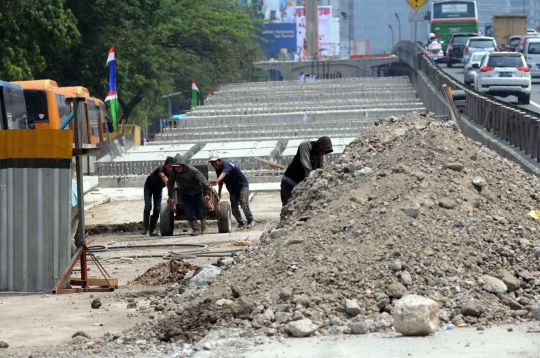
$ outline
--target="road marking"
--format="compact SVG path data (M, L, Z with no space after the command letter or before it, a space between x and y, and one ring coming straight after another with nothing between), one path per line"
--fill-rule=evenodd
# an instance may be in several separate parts
M538 108L540 108L540 104L536 103L537 102L530 101L530 104Z

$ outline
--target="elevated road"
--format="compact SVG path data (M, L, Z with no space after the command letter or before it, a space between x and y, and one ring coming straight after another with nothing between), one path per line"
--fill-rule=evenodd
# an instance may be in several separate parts
M540 79L533 79L533 83L531 96L531 100L529 105L520 105L517 100L516 96L510 96L505 98L497 97L501 100L527 109L535 112L540 113ZM456 79L463 83L464 76L463 67L460 65L454 65L453 68L447 68L445 63L440 65L441 69Z

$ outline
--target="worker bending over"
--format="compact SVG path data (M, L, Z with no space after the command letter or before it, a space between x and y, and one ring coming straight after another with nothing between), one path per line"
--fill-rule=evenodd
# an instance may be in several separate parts
M299 146L296 154L285 172L281 182L281 196L282 206L286 205L288 201L291 197L293 188L306 178L312 170L315 170L323 167L323 156L333 152L331 138L324 136L315 141L304 141Z
M145 203L142 229L140 233L145 236L148 231L150 236L157 236L157 233L155 232L161 209L162 195L163 188L168 184L168 177L170 174L172 169L173 157L167 157L163 166L157 168L148 176L144 186L144 197ZM153 214L150 219L150 213L152 209L152 198L153 200Z
M230 196L231 207L232 213L238 223L237 229L242 230L246 228L246 224L242 217L239 209L239 205L242 209L247 221L247 228L249 229L253 227L255 223L249 205L249 183L246 177L237 166L231 163L223 160L219 157L215 156L211 156L209 161L215 170L218 179L210 181L210 185L219 185L218 194L221 199L223 183L225 184Z
M187 164L185 160L181 155L177 155L174 159L172 166L173 166L167 186L168 192L168 199L167 204L172 206L174 195L174 186L175 182L178 184L181 195L181 199L185 212L187 218L193 231L191 235L195 236L206 232L206 214L205 200L209 200L210 187L208 182L204 175L196 168ZM200 227L197 221L200 220Z

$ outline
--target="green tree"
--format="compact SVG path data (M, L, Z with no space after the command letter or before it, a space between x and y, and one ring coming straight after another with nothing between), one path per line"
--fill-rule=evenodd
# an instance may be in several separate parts
M108 89L108 69L105 64L107 50L116 43L117 73L117 87L123 120L127 120L133 115L141 125L147 111L135 110L138 105L144 102L144 106L150 108L163 108L163 95L185 89L184 102L190 101L190 79L195 77L204 98L208 86L243 79L251 69L249 65L258 52L255 22L232 0L98 0L90 1L66 0L66 6L75 15L81 36L68 54L53 67L47 67L43 73L44 77L56 78L63 85L82 85L89 88L93 96L104 98Z
M54 60L65 54L79 35L76 25L76 20L70 10L64 8L64 0L1 0L0 5L0 78L9 81L33 79L48 66L54 66Z

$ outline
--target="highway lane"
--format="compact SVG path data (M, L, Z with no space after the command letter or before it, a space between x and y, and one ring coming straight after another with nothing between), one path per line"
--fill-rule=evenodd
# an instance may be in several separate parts
M540 79L533 79L533 83L531 96L531 100L529 105L522 105L517 102L517 98L514 96L505 97L507 98L496 97L501 100L527 109L536 112L540 114ZM445 62L439 65L441 69L450 75L458 80L463 83L464 74L463 70L463 66L454 64L452 68L447 68Z

